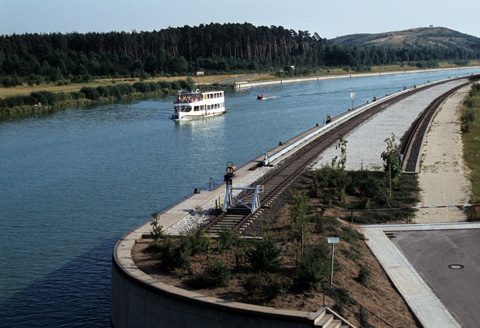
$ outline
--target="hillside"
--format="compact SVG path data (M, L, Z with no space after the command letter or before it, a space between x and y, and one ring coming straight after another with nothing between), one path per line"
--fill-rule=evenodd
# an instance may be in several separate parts
M330 41L336 44L343 46L350 46L365 47L372 46L397 49L404 48L418 48L431 46L433 47L437 46L450 49L460 48L466 50L472 50L476 51L480 50L480 38L461 33L444 27L421 27L402 31L398 31L374 34L358 34L348 35L336 38Z

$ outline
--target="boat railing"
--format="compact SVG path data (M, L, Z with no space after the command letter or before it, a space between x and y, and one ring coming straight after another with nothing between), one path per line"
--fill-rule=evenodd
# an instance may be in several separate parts
M189 103L198 102L203 100L203 96L201 95L192 95L186 96L184 95L180 97L176 97L174 100L174 104L181 103Z

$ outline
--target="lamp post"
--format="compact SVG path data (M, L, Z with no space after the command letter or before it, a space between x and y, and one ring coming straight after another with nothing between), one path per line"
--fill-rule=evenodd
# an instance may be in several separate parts
M354 99L355 97L354 88L350 88L347 90L351 92L350 95L350 96L352 100L352 111L354 108Z
M331 261L331 270L330 281L330 285L333 285L333 274L334 256L334 245L337 243L339 243L339 237L329 237L328 239L328 243L331 244L332 244Z

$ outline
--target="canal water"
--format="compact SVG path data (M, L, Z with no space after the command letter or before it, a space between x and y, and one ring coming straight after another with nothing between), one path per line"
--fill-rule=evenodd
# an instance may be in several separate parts
M109 327L111 253L116 240L125 233L148 219L151 213L160 211L193 192L194 188L208 189L210 179L221 182L227 161L232 161L238 167L317 124L322 124L328 114L335 116L373 99L408 87L446 78L480 72L479 68L461 70L392 75L274 85L226 92L227 115L202 120L181 122L171 121L173 97L86 108L76 108L20 119L10 119L0 122L0 327ZM355 93L354 105L350 97L351 88ZM266 95L263 101L255 99L258 94Z

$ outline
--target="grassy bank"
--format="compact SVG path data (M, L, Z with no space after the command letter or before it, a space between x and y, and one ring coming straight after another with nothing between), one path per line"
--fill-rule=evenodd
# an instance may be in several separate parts
M480 84L476 83L472 87L471 91L465 100L461 109L462 135L464 151L464 159L467 166L469 167L472 187L471 194L471 203L480 203L480 129ZM480 221L480 207L474 207L469 210L468 215L468 219L471 221Z

